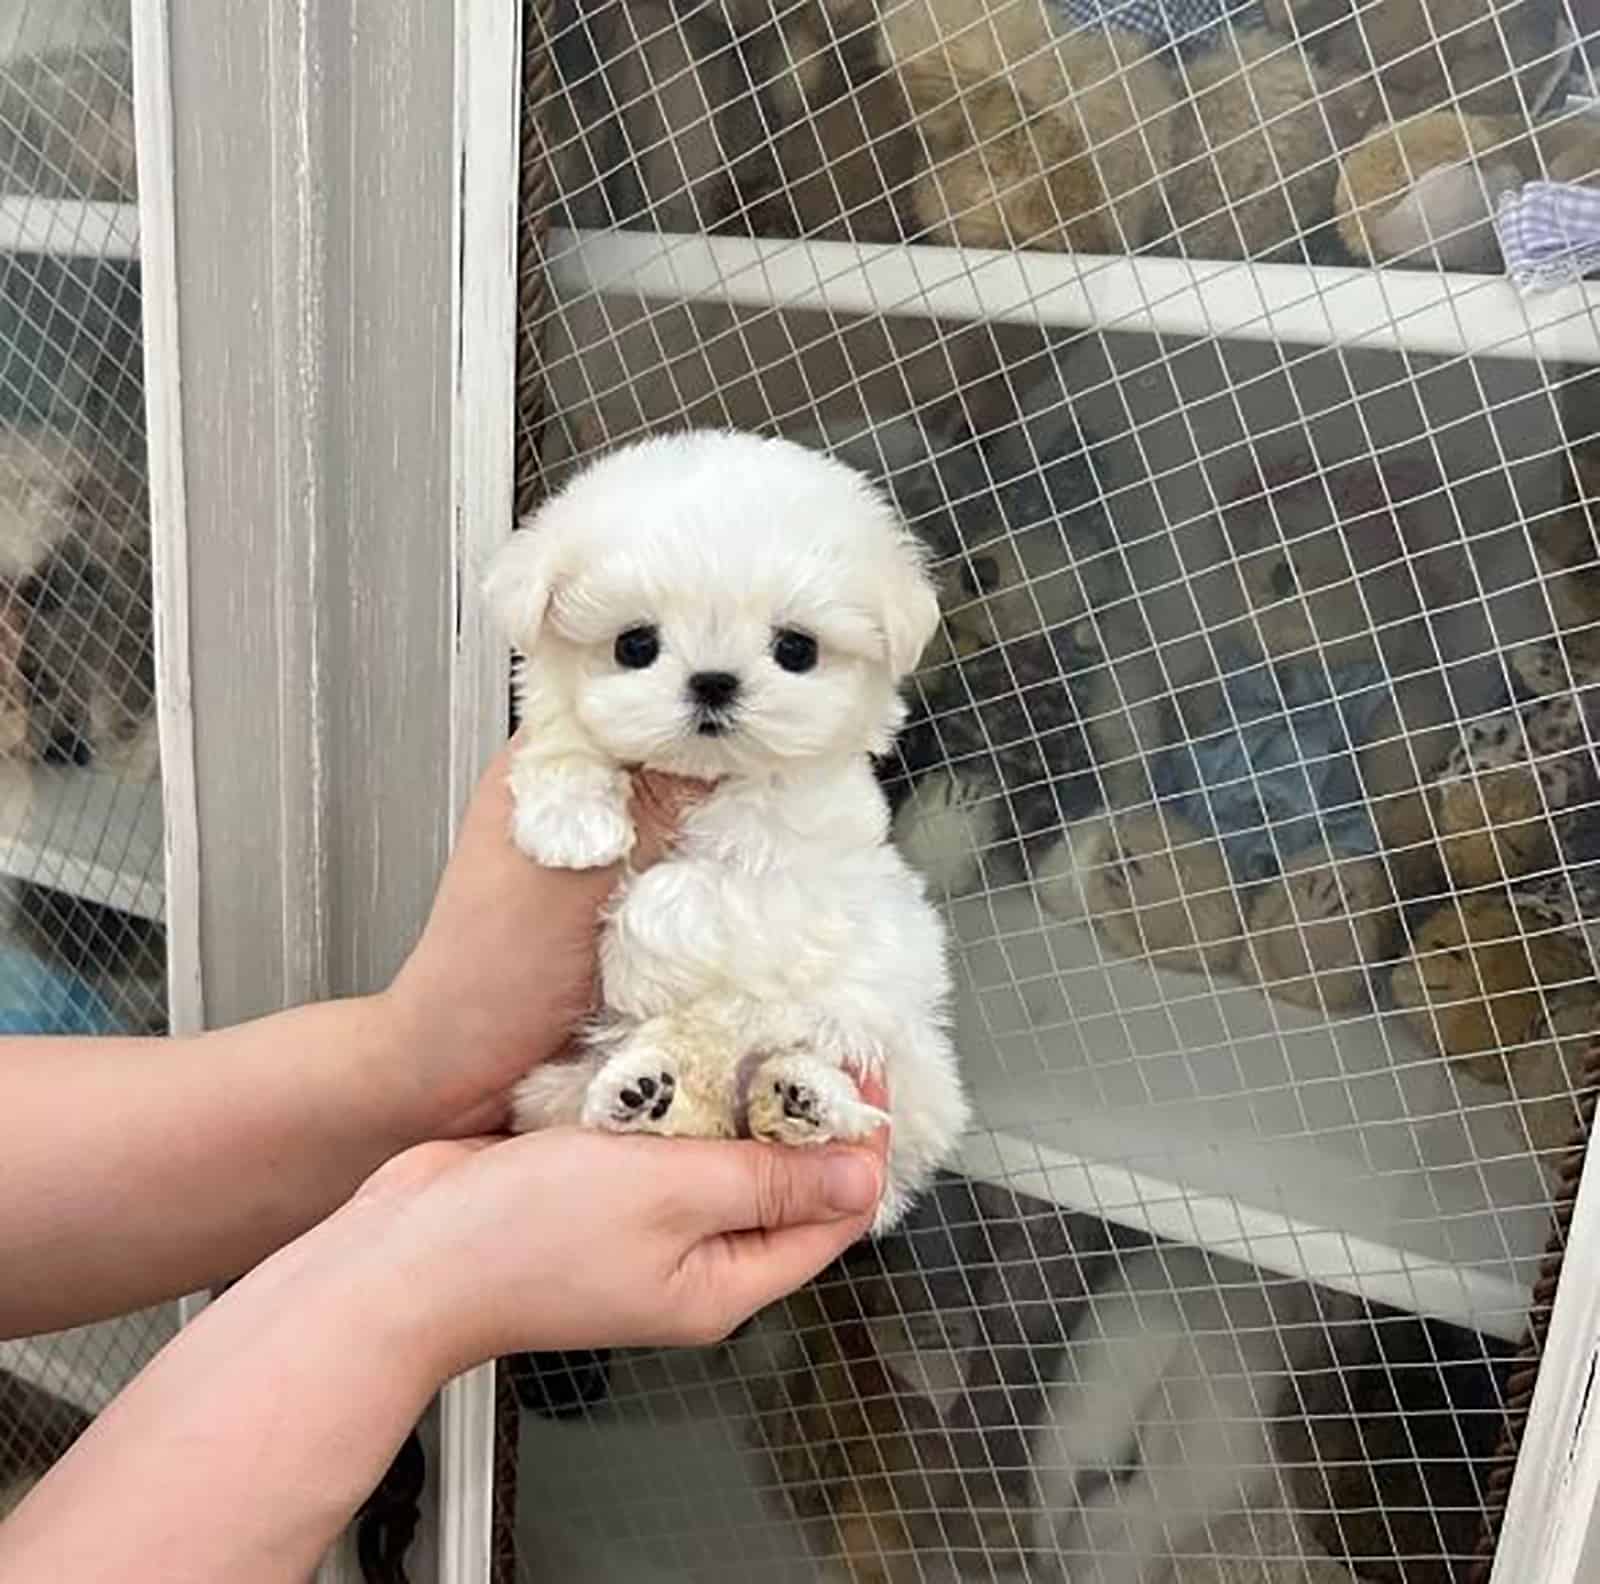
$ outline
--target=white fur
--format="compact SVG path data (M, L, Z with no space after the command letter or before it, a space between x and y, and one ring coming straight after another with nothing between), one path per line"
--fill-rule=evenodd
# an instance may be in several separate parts
M888 1229L951 1151L968 1118L945 1021L949 983L942 926L916 878L887 841L887 818L867 757L887 746L904 715L898 689L937 625L937 603L920 548L879 493L851 468L785 441L692 431L619 450L579 475L500 552L487 586L497 613L521 655L522 736L511 771L518 848L551 867L595 867L623 859L633 846L628 772L640 766L716 782L685 818L672 855L642 874L625 874L600 940L603 1011L580 1057L533 1072L515 1094L514 1125L525 1130L560 1122L701 1136L746 1132L795 1144L864 1136L883 1121L839 1075L844 1067L885 1078L893 1117L887 1187L876 1229ZM719 735L707 736L688 681L697 672L731 673L740 689ZM619 634L644 625L656 630L660 654L647 668L625 669L613 650ZM815 637L819 662L801 674L782 669L773 654L780 629Z
M1091 1314L1050 1392L1048 1418L1033 1451L1041 1544L1059 1553L1074 1584L1132 1584L1162 1576L1160 1558L1210 1551L1206 1529L1230 1513L1278 1506L1289 1497L1270 1436L1293 1369L1303 1368L1326 1342L1310 1287L1279 1282L1270 1301L1257 1272L1193 1249L1167 1248L1126 1255L1116 1276L1094 1296Z

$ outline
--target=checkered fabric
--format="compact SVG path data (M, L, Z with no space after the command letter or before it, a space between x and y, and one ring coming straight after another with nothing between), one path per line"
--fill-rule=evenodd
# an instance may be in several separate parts
M1258 0L1049 0L1072 29L1101 25L1118 28L1139 34L1158 46L1174 44L1183 50L1202 46L1230 19L1239 24L1254 24L1265 20Z
M1507 273L1524 290L1548 289L1579 280L1600 265L1600 190L1575 184L1535 181L1501 198L1496 219L1496 228Z

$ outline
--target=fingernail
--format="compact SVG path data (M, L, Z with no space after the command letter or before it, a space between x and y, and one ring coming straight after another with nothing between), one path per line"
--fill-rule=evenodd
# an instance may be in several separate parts
M881 1195L880 1167L873 1158L859 1151L846 1150L831 1153L823 1160L823 1197L829 1208L842 1215L860 1214L874 1207Z

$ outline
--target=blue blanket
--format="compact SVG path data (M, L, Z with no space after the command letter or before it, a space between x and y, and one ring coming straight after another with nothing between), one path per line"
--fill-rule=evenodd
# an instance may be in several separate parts
M1326 669L1313 659L1274 666L1235 654L1221 656L1224 728L1162 752L1156 764L1157 791L1169 808L1219 837L1235 880L1253 884L1279 871L1285 858L1321 839L1342 855L1376 853L1378 837L1365 801L1354 753L1368 739L1374 719L1391 695L1387 676L1378 664Z
M52 967L16 944L0 945L0 1035L102 1035L118 1032L117 1021L84 979Z

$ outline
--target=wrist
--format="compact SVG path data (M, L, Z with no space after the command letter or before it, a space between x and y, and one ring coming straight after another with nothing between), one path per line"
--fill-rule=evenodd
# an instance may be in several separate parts
M455 1335L468 1308L454 1292L449 1265L426 1246L427 1220L413 1216L407 1195L373 1194L370 1181L353 1199L284 1248L228 1291L217 1307L238 1301L242 1315L289 1317L284 1347L304 1360L320 1352L328 1369L372 1378L368 1391L379 1390L398 1413L419 1413L441 1385L457 1371L454 1359L460 1350ZM277 1322L253 1319L271 1335Z
M496 1131L502 1124L506 1099L485 1095L479 1077L480 1063L465 1058L475 1052L470 1031L428 997L415 995L398 979L392 987L358 998L352 1005L354 1072L362 1114L370 1116L389 1146L384 1157L435 1139Z

